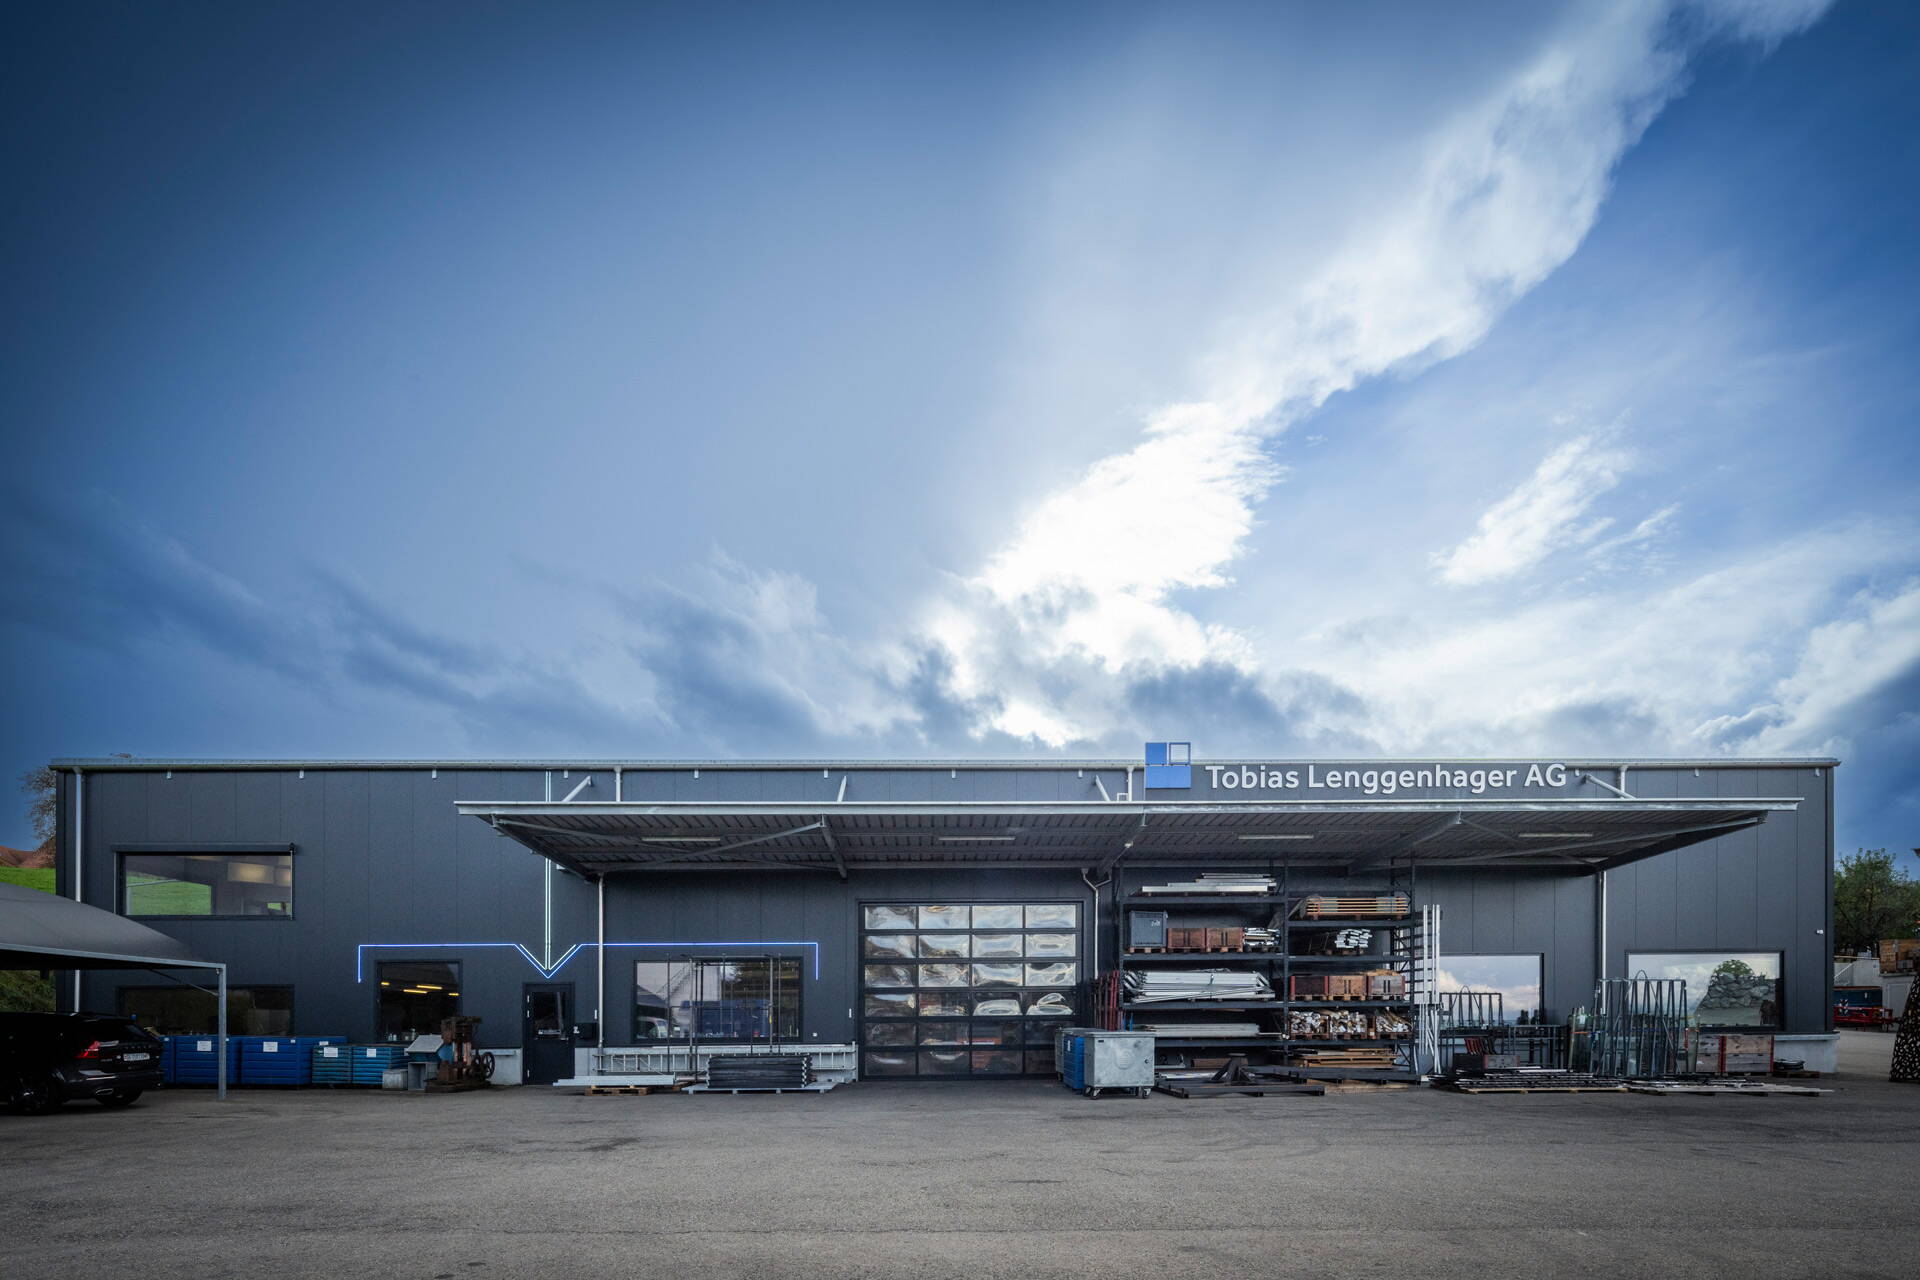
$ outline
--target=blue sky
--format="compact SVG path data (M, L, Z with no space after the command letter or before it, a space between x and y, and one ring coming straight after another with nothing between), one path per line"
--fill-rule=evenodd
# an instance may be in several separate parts
M7 339L5 521L6 768L87 754L246 756L1133 754L1144 737L1191 736L1202 755L1841 755L1840 848L1920 839L1920 549L1914 495L1920 19L1908 5L1804 0L1641 0L1607 5L594 6L50 6L14 12L5 49Z

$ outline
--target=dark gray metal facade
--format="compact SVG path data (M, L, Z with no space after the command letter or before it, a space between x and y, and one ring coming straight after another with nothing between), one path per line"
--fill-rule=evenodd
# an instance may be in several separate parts
M228 962L233 985L292 985L296 1032L371 1037L376 1003L371 957L356 982L361 944L415 944L374 953L380 959L460 959L464 1009L483 1018L483 1043L517 1045L521 986L541 973L506 942L553 960L595 937L596 887L543 861L476 818L457 815L456 801L557 801L591 777L588 799L614 796L613 763L480 767L416 762L133 762L61 761L61 890L71 896L77 819L88 903L116 907L119 852L135 847L193 850L251 843L294 847L293 918L152 922L208 959ZM1416 869L1418 899L1443 908L1442 945L1447 954L1541 954L1544 1007L1560 1018L1591 995L1604 916L1608 973L1623 975L1629 951L1748 950L1785 953L1784 1032L1829 1031L1833 762L1636 762L1628 767L1623 786L1641 798L1797 799L1799 806L1747 829L1609 871L1604 914L1591 871ZM606 936L610 942L739 942L747 954L765 940L817 942L820 974L807 967L802 1033L821 1042L851 1041L856 1033L857 915L862 901L1027 899L1078 901L1091 923L1097 897L1076 868L966 866L949 869L794 871L757 868L617 875L606 881ZM1128 788L1128 763L941 762L919 765L815 763L621 765L625 800L788 801L831 808L842 788L866 801L1090 800ZM608 951L606 1042L630 1042L634 949ZM1617 765L1596 763L1560 790L1514 788L1514 796L1535 802L1610 794L1594 777L1621 786ZM554 977L575 983L582 1018L593 1005L596 963L591 946L578 950ZM86 1005L113 1008L116 987L142 978L95 974L83 980ZM1111 961L1110 891L1101 891L1098 933L1082 943ZM1232 798L1195 765L1195 787L1179 799ZM1386 799L1345 786L1321 791L1325 799ZM1122 887L1151 876L1123 864ZM1374 761L1340 768L1418 768ZM1465 799L1468 789L1421 792Z

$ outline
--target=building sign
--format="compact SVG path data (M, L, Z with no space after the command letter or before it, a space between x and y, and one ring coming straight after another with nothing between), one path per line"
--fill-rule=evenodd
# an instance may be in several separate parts
M1475 795L1516 790L1559 790L1576 780L1564 764L1543 762L1511 765L1424 763L1413 765L1339 766L1314 763L1261 765L1257 764L1192 765L1190 742L1146 743L1145 758L1146 789L1191 789L1195 770L1203 775L1204 784L1212 790L1269 793L1355 792L1367 796L1391 796L1404 791L1462 791Z

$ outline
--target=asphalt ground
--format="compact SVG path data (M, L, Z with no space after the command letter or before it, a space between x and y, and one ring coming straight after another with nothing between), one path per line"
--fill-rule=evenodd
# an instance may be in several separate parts
M1892 1037L1846 1032L1842 1071L1822 1098L1658 1098L1633 1095L1462 1096L1428 1089L1362 1086L1317 1097L1087 1100L1049 1083L863 1084L820 1095L593 1097L529 1087L441 1097L358 1091L237 1092L223 1105L205 1091L163 1091L122 1112L77 1103L43 1119L0 1116L1 1274L8 1280L111 1276L428 1278L773 1276L894 1277L1444 1277L1914 1277L1920 1274L1920 1086L1884 1083Z

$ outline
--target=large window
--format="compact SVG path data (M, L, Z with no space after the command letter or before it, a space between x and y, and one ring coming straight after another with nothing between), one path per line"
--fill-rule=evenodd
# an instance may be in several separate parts
M1542 958L1539 954L1491 954L1483 955L1442 955L1437 962L1437 990L1442 996L1443 1017L1462 1025L1476 1025L1532 1023L1541 1020Z
M118 992L118 1012L133 1017L140 1025L159 1035L210 1035L218 1030L218 1001L213 993L183 986L151 987L121 987ZM228 1031L230 1035L287 1036L293 1034L292 1007L293 989L289 986L233 986L228 989Z
M861 1036L863 1073L868 1077L1014 1076L1052 1071L1054 1028L1073 1024L1080 1006L1080 908L1074 903L905 903L863 905L861 937Z
M410 1040L418 1035L439 1033L443 1019L460 1014L460 963L452 961L390 961L377 964L379 998L377 1027L379 1034L388 1040Z
M1680 952L1676 953L1629 953L1627 963L1628 976L1686 980L1689 1006L1699 1028L1778 1029L1781 1015L1781 953Z
M639 1041L688 1038L715 1041L797 1040L800 1036L802 965L798 957L762 956L639 961L635 967L635 1039Z
M176 854L122 854L120 867L122 904L125 915L147 917L291 917L292 909L293 856L286 854Z

